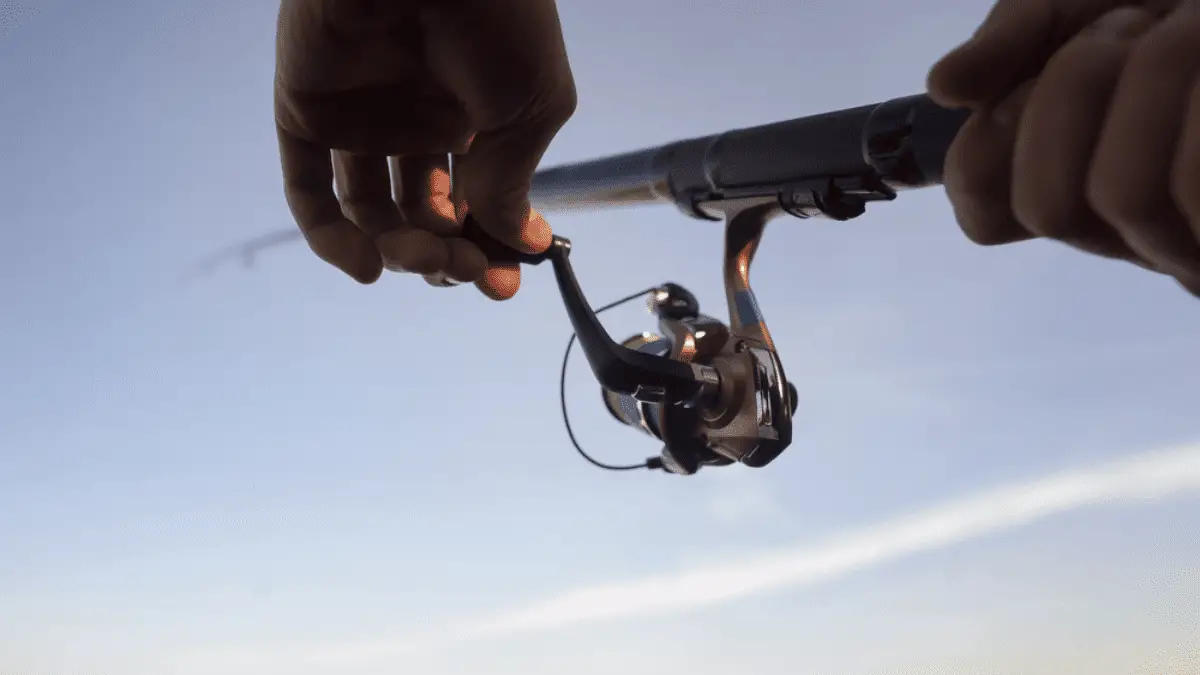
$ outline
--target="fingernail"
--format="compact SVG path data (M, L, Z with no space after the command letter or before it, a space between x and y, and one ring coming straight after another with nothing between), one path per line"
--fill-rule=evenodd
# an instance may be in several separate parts
M524 230L524 242L531 253L539 253L546 250L552 243L553 235L551 226L537 210L531 208L527 226Z

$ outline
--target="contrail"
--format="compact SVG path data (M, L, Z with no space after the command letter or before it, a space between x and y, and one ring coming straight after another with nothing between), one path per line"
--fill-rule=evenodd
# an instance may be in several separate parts
M446 626L422 635L411 635L393 640L332 645L324 649L288 651L311 665L347 667L415 651L438 648L455 643L564 628L595 621L636 618L690 611L763 593L831 581L857 571L882 565L907 555L934 550L1080 508L1114 502L1153 501L1200 492L1200 443L1070 471L952 501L841 536L814 546L777 551L741 563L684 570L677 573L576 589L529 605Z

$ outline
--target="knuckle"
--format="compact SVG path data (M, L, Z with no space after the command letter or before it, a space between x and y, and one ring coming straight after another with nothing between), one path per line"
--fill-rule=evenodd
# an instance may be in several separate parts
M290 166L285 172L283 182L284 195L290 200L314 199L318 195L323 195L331 192L330 185L322 180L328 178L328 173L323 174L318 171L305 167Z
M378 206L372 200L356 195L343 195L340 199L341 208L344 214L353 221L357 218L366 216L371 212L377 210Z
M479 221L492 228L502 228L506 230L513 230L519 226L529 211L527 195L530 184L526 181L507 182L501 185L496 181L482 183L474 188L468 196L470 210Z
M376 213L377 209L373 208L370 204L358 199L342 199L341 204L341 210L344 216L356 224L361 225L369 221L377 219Z
M1104 98L1116 85L1127 62L1129 45L1128 41L1116 41L1097 32L1086 32L1080 34L1050 58L1039 78L1040 92L1043 97L1043 104L1059 110L1067 110L1080 107L1082 101L1092 102Z
M956 204L954 209L957 221L963 233L969 241L977 245L990 247L1010 243L1014 240L1009 228L998 226L994 220L981 216L978 210Z
M387 204L378 202L374 200L359 200L343 200L341 207L342 215L363 231L373 235L394 229L400 222L398 211Z
M576 87L572 78L568 76L557 89L548 108L551 120L561 125L570 119L577 112L578 102L578 96Z
M578 104L577 92L572 82L557 82L550 86L524 96L517 102L498 108L496 112L496 118L504 122L494 126L527 125L540 136L556 132L574 115Z
M308 231L339 220L341 215L336 199L331 198L327 200L309 191L285 188L285 200L294 219L302 231Z
M960 220L960 226L967 239L976 245L988 247L1001 245L1007 243L994 229L983 228L972 222Z
M411 205L403 209L401 213L404 221L410 226L443 237L456 235L461 231L461 227L454 216L453 206L449 204L448 200L441 200L440 205L427 206L423 204Z
M1040 185L1035 188L1031 187L1024 190L1013 200L1012 208L1013 214L1017 221L1030 231L1039 236L1055 239L1067 238L1077 234L1079 219L1078 209L1074 209L1061 199L1061 195L1053 190L1053 186Z
M1087 180L1086 195L1088 205L1103 220L1110 223L1144 223L1156 220L1162 215L1163 205L1153 196L1131 187L1129 183L1110 179L1105 171L1095 172Z
M1130 57L1130 67L1177 70L1192 68L1200 59L1196 47L1200 42L1200 19L1196 18L1197 12L1184 10L1167 20L1161 21L1145 34L1145 39L1141 40L1133 47Z
M1145 7L1133 5L1118 5L1102 13L1083 30L1079 35L1094 36L1110 42L1112 38L1122 39L1135 38L1155 25L1156 15Z
M1006 236L998 229L973 226L969 226L963 222L962 229L968 240L977 245L987 247L1001 246L1005 244L1012 243L1013 238Z
M1010 173L1008 167L1010 160L1006 153L997 149L995 134L973 116L964 127L948 152L945 164L944 187L961 230L970 241L980 246L994 246L1014 241L1010 209Z

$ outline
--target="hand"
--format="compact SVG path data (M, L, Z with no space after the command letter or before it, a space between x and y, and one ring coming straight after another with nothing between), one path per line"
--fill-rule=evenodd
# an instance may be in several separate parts
M935 64L929 76L929 93L940 104L974 111L952 146L946 160L945 185L961 227L971 240L987 246L1038 237L1056 239L1091 253L1126 260L1171 276L1200 297L1200 3L1195 0L1144 2L1112 0L1000 0L973 38Z
M278 18L275 111L287 202L314 253L363 284L373 283L386 269L424 274L427 280L473 281L489 298L506 299L518 292L521 271L515 265L491 264L479 248L458 236L467 206L483 228L506 244L527 252L543 251L551 242L550 225L529 206L527 195L534 171L550 142L575 109L576 96L554 0L283 0ZM467 152L455 166L455 196L450 194L446 155Z

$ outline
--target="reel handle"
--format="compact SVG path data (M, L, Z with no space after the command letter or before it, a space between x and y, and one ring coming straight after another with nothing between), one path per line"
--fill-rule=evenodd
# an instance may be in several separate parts
M547 250L540 253L524 253L505 244L486 232L479 224L472 214L468 214L465 218L460 236L479 247L490 262L513 263L537 266L550 258L554 250L564 246L569 249L570 241L560 236L554 235L551 246Z
M608 389L632 395L639 400L668 403L682 403L696 401L712 394L719 384L717 373L707 366L691 365L629 349L615 342L599 321L579 285L569 261L571 242L563 237L555 236L550 247L540 254L525 254L502 243L484 231L472 215L468 214L464 222L461 236L481 247L490 261L537 265L549 260L553 266L563 303L585 356L598 382Z
M660 465L669 472L686 475L697 472L701 464L738 462L753 467L765 466L791 444L791 418L796 405L796 390L786 379L749 283L749 269L767 220L780 211L773 203L732 210L727 214L725 276L732 330L702 330L686 322L699 311L695 297L674 283L662 287L655 308L663 327L675 326L684 346L696 350L707 334L721 352L716 361L669 358L629 348L612 340L583 294L569 262L570 241L556 235L547 251L535 254L522 253L487 234L471 214L465 218L461 236L479 246L491 262L537 265L550 260L565 308L593 374L604 389L660 409L661 427L658 436L665 444ZM716 418L707 421L698 408L709 409L710 404L717 406Z

